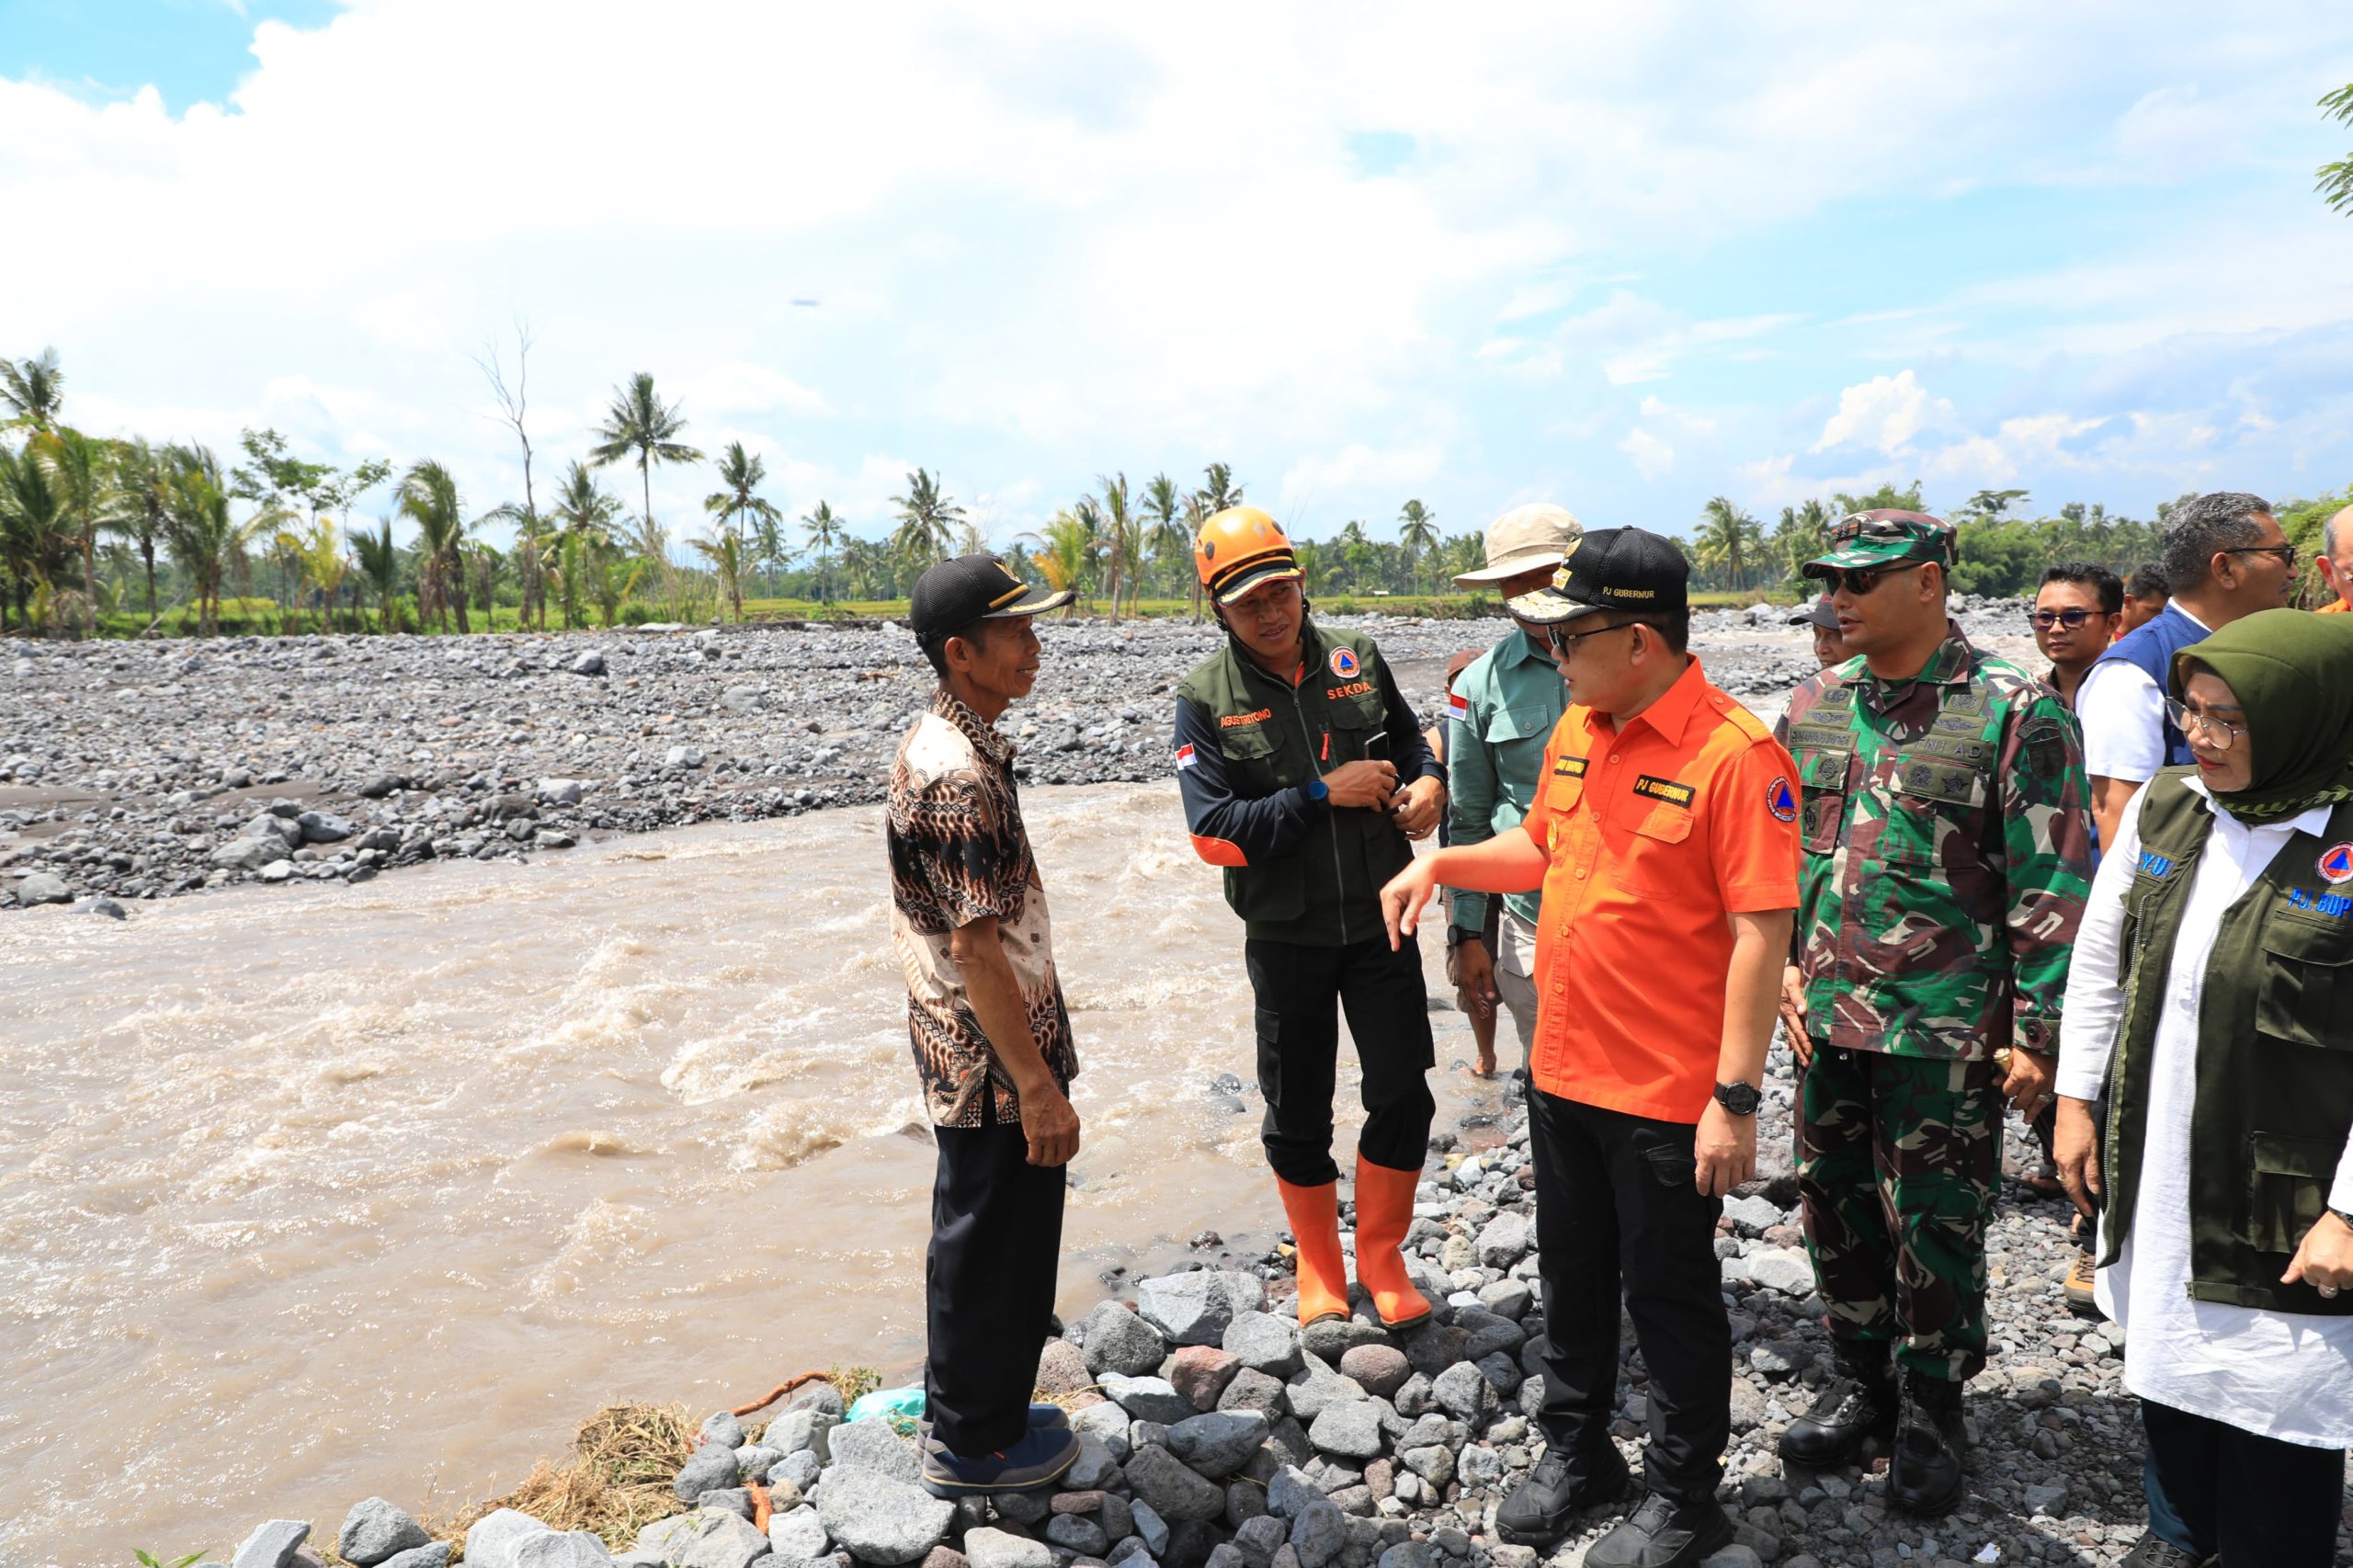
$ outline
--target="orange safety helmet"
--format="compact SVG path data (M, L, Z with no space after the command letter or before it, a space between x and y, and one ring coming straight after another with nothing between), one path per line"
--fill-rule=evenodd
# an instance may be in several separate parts
M1280 527L1265 510L1243 505L1219 512L1205 521L1194 543L1198 581L1219 605L1230 605L1267 581L1303 579L1292 545Z

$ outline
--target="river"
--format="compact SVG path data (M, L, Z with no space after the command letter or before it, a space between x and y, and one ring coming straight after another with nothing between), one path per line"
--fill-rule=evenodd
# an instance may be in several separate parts
M446 1512L511 1485L606 1401L685 1402L698 1412L745 1402L802 1369L866 1363L902 1378L921 1360L921 1272L932 1157L908 1055L875 809L627 836L528 864L438 863L358 887L231 893L138 905L124 924L40 909L0 923L0 1564L124 1562L133 1549L225 1555L261 1517L308 1517L330 1535L351 1503L378 1493L418 1512ZM1260 1245L1279 1220L1256 1145L1255 1086L1238 1109L1211 1092L1220 1074L1253 1077L1239 926L1185 841L1173 788L1165 784L1030 790L1024 801L1056 915L1056 941L1084 1064L1074 1093L1086 1140L1074 1165L1060 1305L1083 1312L1114 1266L1172 1257L1202 1229ZM1453 1064L1472 1051L1461 1015L1438 1012L1441 1120L1498 1096ZM1360 1119L1344 1070L1342 1150ZM1424 961L1443 996L1438 942Z

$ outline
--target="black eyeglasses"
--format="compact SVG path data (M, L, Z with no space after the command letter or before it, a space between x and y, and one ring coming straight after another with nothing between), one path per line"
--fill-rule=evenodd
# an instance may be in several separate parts
M2035 628L2048 631L2055 625L2073 630L2079 628L2090 618L2093 612L2078 607L2055 611L2038 608L2029 612L2029 619Z
M1828 579L1834 590L1843 590L1852 597L1868 596L1885 578L1894 573L1921 565L1922 562L1915 561L1865 569L1833 569Z
M2208 744L2218 751L2230 750L2237 737L2245 733L2245 727L2225 722L2212 717L2200 710L2188 708L2178 700L2166 698L2164 707L2168 719L2186 735L2194 725L2204 734Z
M1566 631L1558 626L1545 628L1545 635L1549 645L1556 655L1565 658L1573 652L1571 644L1580 640L1631 627L1641 623L1630 621L1574 632Z
M2260 553L2277 556L2286 567L2291 570L2295 564L2298 553L2297 548L2289 542L2275 546L2251 547L2233 547L2219 552L2234 554L2250 553Z

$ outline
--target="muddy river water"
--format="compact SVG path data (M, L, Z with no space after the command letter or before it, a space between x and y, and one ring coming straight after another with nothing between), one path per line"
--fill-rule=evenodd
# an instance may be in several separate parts
M309 1517L328 1531L369 1494L441 1512L510 1485L604 1401L684 1401L699 1411L745 1402L803 1368L864 1363L903 1376L921 1359L921 1266L932 1157L907 1056L899 975L889 944L879 812L868 809L631 836L528 864L438 864L361 886L140 904L125 924L40 909L0 923L0 1564L123 1562L133 1549L226 1553L261 1517ZM1277 1214L1256 1142L1257 1098L1217 1096L1218 1075L1253 1076L1238 925L1185 841L1172 786L1127 784L1027 792L1085 1068L1074 1093L1086 1137L1074 1168L1061 1304L1084 1312L1112 1266L1170 1256L1206 1227L1239 1246L1265 1242ZM1460 1015L1437 1012L1442 1119L1496 1095L1449 1065L1472 1051ZM1444 994L1436 940L1424 943L1435 996Z

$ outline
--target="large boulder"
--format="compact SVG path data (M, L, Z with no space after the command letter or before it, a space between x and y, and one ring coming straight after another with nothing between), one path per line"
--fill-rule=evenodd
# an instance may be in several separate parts
M668 1568L749 1568L749 1564L770 1551L768 1537L737 1514L719 1509L705 1509L656 1520L640 1528L633 1557L654 1556ZM473 1554L470 1549L466 1560L471 1565Z
M981 1528L966 1532L963 1551L971 1568L1053 1568L1055 1558L1052 1550L1044 1542L993 1528Z
M517 1544L514 1558L516 1568L613 1568L614 1560L600 1538L589 1531L548 1532L526 1537Z
M1242 1470L1267 1436L1270 1425L1265 1414L1254 1412L1213 1413L1192 1416L1169 1426L1166 1441L1168 1449L1202 1475L1218 1480Z
M1292 1320L1260 1312L1246 1312L1236 1314L1224 1331L1222 1346L1248 1369L1279 1379L1287 1379L1301 1369L1303 1354L1299 1327Z
M867 1563L892 1565L918 1562L946 1536L955 1513L952 1503L934 1497L915 1483L872 1471L836 1471L824 1479L818 1499L819 1520L834 1541Z
M705 1443L692 1453L674 1482L673 1494L680 1502L694 1503L706 1492L734 1487L741 1480L740 1465L733 1448L714 1443Z
M914 1446L898 1436L887 1423L876 1418L847 1423L833 1428L827 1436L832 1465L836 1472L870 1471L912 1483L919 1478L920 1458Z
M256 1527L238 1548L232 1561L232 1568L288 1568L309 1538L312 1528L307 1522L292 1520L269 1520Z
M468 1568L517 1568L517 1551L523 1540L550 1532L549 1527L536 1518L511 1508L501 1508L479 1520L467 1530L463 1557Z
M1109 1372L1137 1377L1154 1372L1166 1358L1168 1346L1161 1332L1117 1301L1100 1303L1082 1323L1081 1333L1086 1367L1097 1375Z
M1175 1345L1221 1345L1223 1334L1237 1312L1261 1310L1265 1298L1264 1287L1255 1277L1235 1271L1196 1270L1142 1281L1138 1287L1138 1313Z
M338 1534L336 1550L339 1556L356 1568L374 1568L395 1554L428 1544L432 1539L413 1517L384 1498L372 1496L355 1506L347 1514Z

